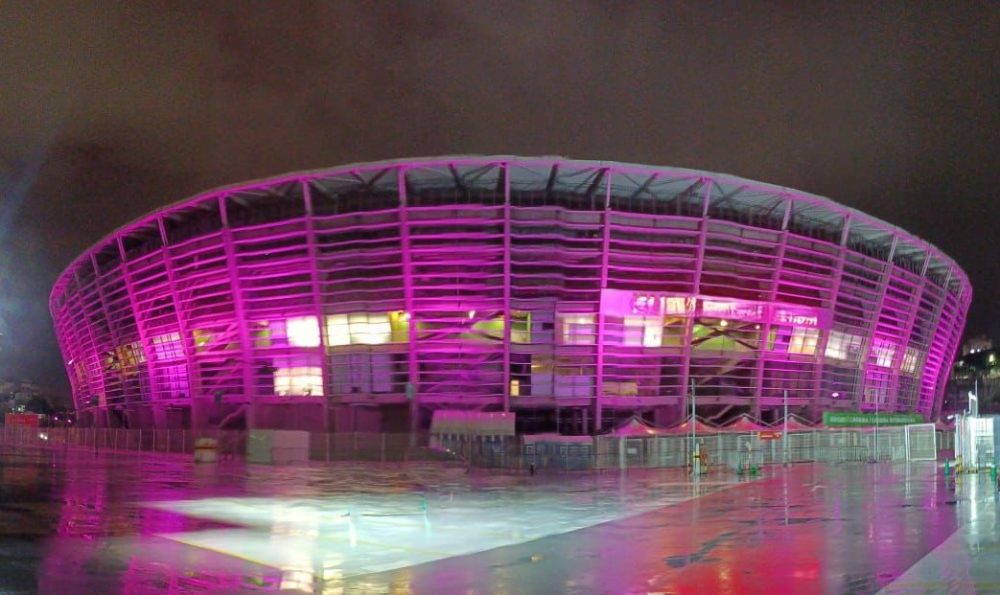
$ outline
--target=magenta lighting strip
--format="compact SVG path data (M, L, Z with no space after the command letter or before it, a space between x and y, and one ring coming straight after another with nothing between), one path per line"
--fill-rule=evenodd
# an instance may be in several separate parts
M745 405L755 413L781 405L786 390L793 408L910 411L936 415L972 296L966 273L937 248L894 226L818 196L730 176L682 169L562 159L502 157L449 157L353 165L222 188L159 210L111 234L75 261L58 279L49 302L78 409L92 414L147 405L297 403L397 405L412 413L446 407L514 409L569 407L588 412L587 424L599 428L615 412L686 405L692 383L700 406Z

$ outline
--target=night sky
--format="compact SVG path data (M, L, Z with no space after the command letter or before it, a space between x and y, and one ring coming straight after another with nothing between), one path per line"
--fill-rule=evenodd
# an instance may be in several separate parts
M368 160L455 153L550 155L680 166L724 172L814 192L896 224L941 247L971 275L975 293L967 334L1000 335L1000 320L992 310L1000 288L1000 205L1000 4L988 2L758 2L736 11L730 3L676 2L304 2L84 2L9 0L0 3L0 351L0 377L30 378L69 392L46 305L52 281L73 258L113 229L149 211L211 187L292 171Z

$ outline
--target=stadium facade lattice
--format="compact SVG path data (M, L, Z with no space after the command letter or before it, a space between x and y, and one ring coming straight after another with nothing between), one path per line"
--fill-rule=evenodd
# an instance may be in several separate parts
M813 416L824 410L875 410L937 414L972 296L967 275L936 247L892 225L819 196L726 175L684 169L552 158L458 156L360 164L300 173L214 190L157 211L112 233L72 263L56 282L49 304L79 414L85 424L138 427L209 427L241 417L254 427L343 431L424 429L434 409L514 410L522 428L592 433L639 412L662 424L683 417L695 395L699 415L720 416L743 411L769 418L787 401L793 411Z

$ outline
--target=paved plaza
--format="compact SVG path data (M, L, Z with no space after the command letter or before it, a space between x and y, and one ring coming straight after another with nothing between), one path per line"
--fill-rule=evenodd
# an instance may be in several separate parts
M679 469L526 475L505 474L434 463L402 465L355 464L271 467L226 460L216 465L196 465L180 456L0 447L0 593L266 592L363 593L885 593L999 591L997 506L988 475L947 477L936 463L809 465L768 468L749 480L721 470L694 482Z

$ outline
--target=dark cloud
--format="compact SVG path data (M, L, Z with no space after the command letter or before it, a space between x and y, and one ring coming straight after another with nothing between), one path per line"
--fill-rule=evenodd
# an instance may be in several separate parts
M991 248L1000 217L994 198L1000 179L997 151L1000 106L1000 9L994 3L758 3L739 11L727 3L489 2L366 3L340 2L75 3L13 1L0 4L0 223L0 325L0 375L63 377L45 305L52 280L74 256L114 228L157 207L216 185L290 171L364 160L459 152L549 154L686 166L730 173L817 192L897 224L942 247L970 273L976 290L969 331L1000 335L1000 324L991 316L1000 270Z

